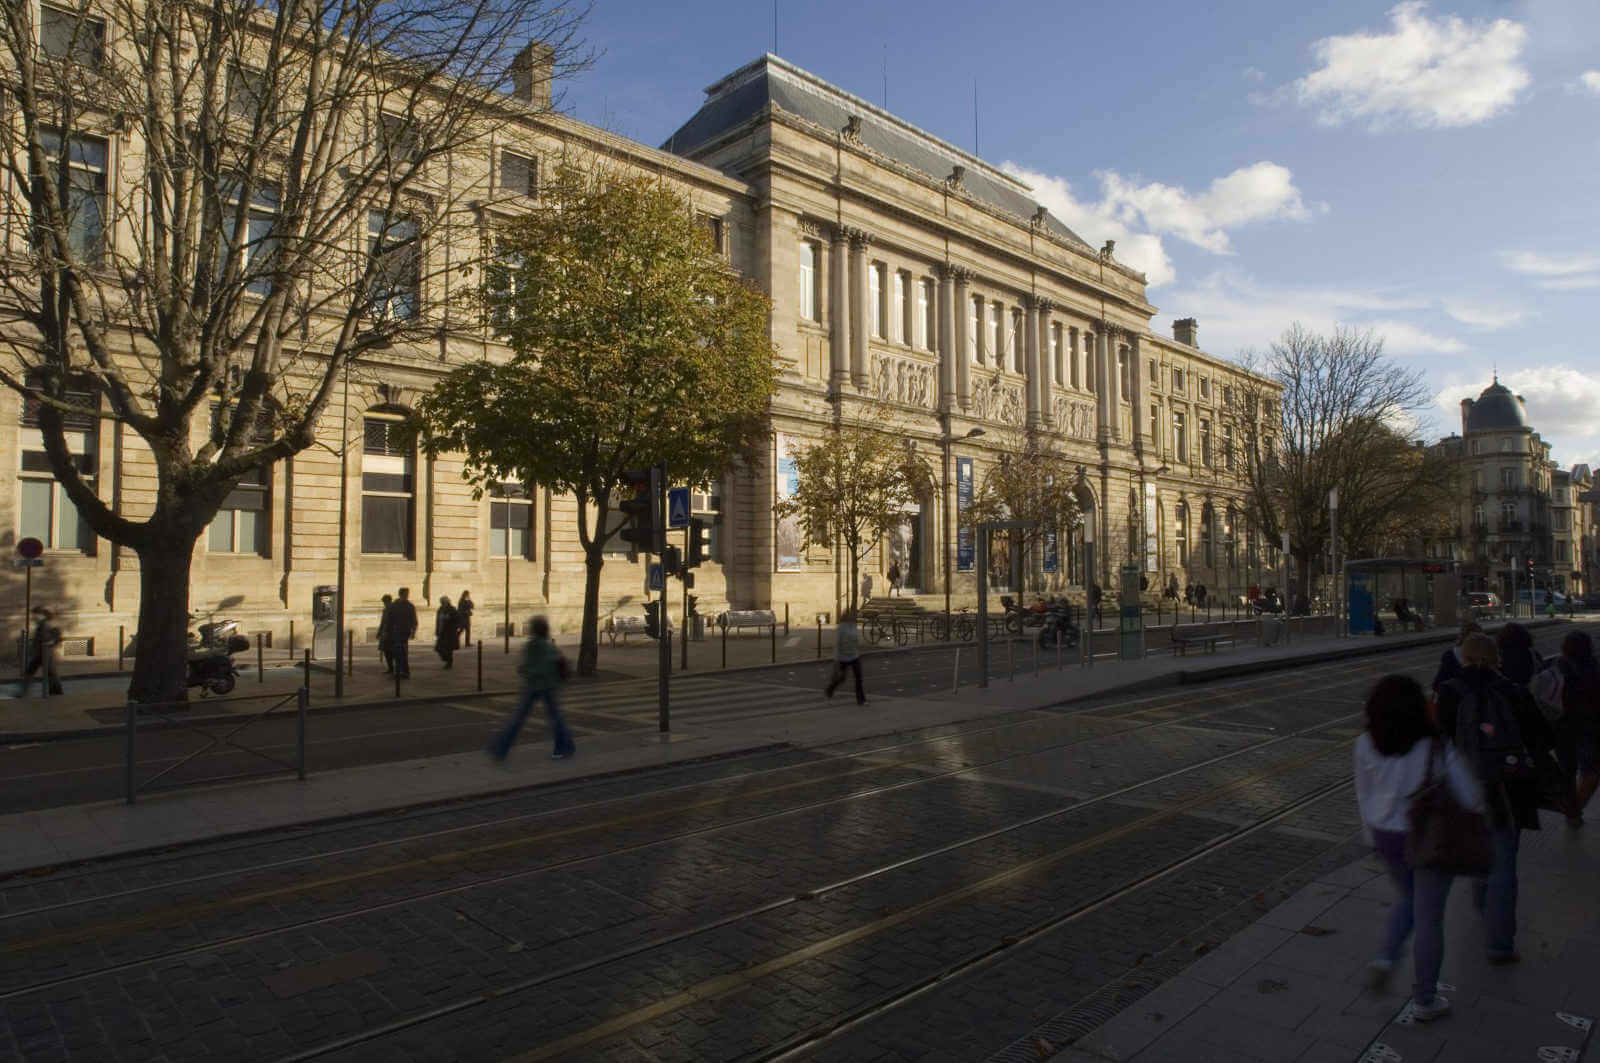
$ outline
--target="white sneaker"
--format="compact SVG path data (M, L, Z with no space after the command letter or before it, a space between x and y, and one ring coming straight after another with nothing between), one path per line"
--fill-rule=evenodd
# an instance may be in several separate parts
M1446 997L1436 994L1429 1003L1423 1004L1413 1001L1411 1007L1412 1017L1418 1022L1429 1022L1447 1015L1452 1011L1450 1002Z

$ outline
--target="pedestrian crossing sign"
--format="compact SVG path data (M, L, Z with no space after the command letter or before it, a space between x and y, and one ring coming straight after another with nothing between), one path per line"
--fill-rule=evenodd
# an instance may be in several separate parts
M665 585L663 567L660 562L649 564L647 579L647 592L663 592Z
M680 487L668 489L668 527L675 529L688 527L690 523L691 508L689 487Z

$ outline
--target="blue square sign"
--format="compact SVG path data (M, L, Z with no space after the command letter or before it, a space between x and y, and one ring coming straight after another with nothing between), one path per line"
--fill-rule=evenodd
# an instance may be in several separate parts
M690 491L688 487L669 488L668 495L668 515L667 526L674 529L685 528L690 525L691 511Z

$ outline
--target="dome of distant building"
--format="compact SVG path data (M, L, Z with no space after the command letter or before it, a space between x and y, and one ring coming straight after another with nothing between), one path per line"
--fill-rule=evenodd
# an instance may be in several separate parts
M1468 400L1465 421L1465 430L1470 433L1475 432L1515 429L1525 429L1529 428L1521 399L1496 380L1480 394L1477 400Z

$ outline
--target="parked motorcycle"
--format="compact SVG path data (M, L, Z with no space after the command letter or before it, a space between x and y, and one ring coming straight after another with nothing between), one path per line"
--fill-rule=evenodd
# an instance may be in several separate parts
M1007 634L1018 635L1026 628L1041 627L1044 623L1049 609L1041 599L1037 608L1023 610L1010 595L1005 595L1000 599L1004 612L1004 626Z
M1050 600L1045 615L1045 619L1038 635L1038 644L1041 649L1052 648L1059 646L1070 648L1077 647L1080 635L1079 629L1073 620L1070 603L1061 598Z
M239 673L232 656L249 648L249 640L238 634L239 620L228 618L218 621L213 617L188 634L185 686L190 688L200 687L202 697L211 694L223 695L233 691ZM124 654L136 653L138 635L136 631L124 648ZM198 614L190 614L191 622L199 620Z

